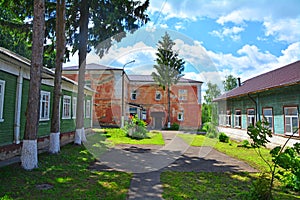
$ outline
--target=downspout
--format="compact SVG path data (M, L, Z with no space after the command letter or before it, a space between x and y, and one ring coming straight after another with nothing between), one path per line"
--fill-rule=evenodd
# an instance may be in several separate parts
M258 114L258 104L256 100L255 102L255 99L253 97L252 98L248 92L247 96L254 102L255 106L255 116L257 117L258 121L260 120L260 116Z
M20 142L20 127L21 111L22 97L23 79L23 70L24 69L20 68L19 73L19 75L17 79L16 97L15 111L15 115L14 132L14 140L15 144L19 144Z

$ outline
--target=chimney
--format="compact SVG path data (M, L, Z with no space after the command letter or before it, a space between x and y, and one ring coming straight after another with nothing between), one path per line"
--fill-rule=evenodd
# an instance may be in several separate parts
M241 85L241 78L239 77L237 78L238 82L238 87L242 86Z

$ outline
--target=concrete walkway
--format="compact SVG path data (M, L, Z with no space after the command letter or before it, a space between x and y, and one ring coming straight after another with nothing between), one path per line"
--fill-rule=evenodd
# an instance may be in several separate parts
M135 199L135 200L144 199L142 200L149 199L151 200L162 199L162 185L160 181L160 174L164 171L182 171L187 172L189 171L200 172L257 172L258 171L247 164L243 162L228 156L215 150L211 147L191 147L176 134L181 133L177 131L164 131L163 135L165 142L165 146L147 145L121 145L110 149L101 155L99 159L100 161L95 163L91 168L97 170L115 170L129 172L133 173L133 177L128 194L128 200Z

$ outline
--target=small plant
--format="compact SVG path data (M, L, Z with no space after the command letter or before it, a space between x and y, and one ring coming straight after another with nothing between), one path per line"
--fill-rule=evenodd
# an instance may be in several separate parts
M221 132L219 136L219 140L220 142L229 143L229 135L228 137L225 133Z
M137 115L133 115L135 116L130 116L130 121L126 123L124 130L129 137L136 139L140 139L149 138L147 129L146 127L147 123L140 119L139 119Z
M204 124L202 129L206 131L206 136L210 138L217 138L218 134L218 131L215 125L211 122L208 122L204 123Z
M240 146L240 147L249 148L250 146L250 142L247 140L243 140Z
M256 187L261 187L254 184L252 193L255 189L255 195L252 195L253 199L257 199L259 197L261 197L268 200L273 199L272 192L274 179L277 178L282 182L286 181L286 186L293 187L291 188L295 190L299 190L300 182L300 159L299 155L300 151L300 144L298 143L294 144L294 147L285 148L288 142L292 136L290 136L282 147L278 146L271 150L270 153L272 157L272 163L267 162L262 155L260 151L260 147L265 147L269 141L266 137L272 137L272 132L268 127L269 123L266 120L262 121L258 121L255 125L250 125L247 130L247 133L250 137L252 141L251 146L256 149L258 154L264 161L269 167L268 177L264 175L260 177L260 182L264 182L260 185L266 185L268 189L264 188L259 188L262 189L258 191ZM280 179L276 174L283 175ZM283 172L280 168L278 171L278 166L285 170ZM298 129L293 132L297 133ZM258 194L257 198L254 196ZM259 185L261 184L255 183Z

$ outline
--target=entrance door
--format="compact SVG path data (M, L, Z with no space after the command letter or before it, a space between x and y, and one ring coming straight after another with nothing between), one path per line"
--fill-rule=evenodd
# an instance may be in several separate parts
M162 128L162 117L155 117L154 120L154 129L161 130Z

